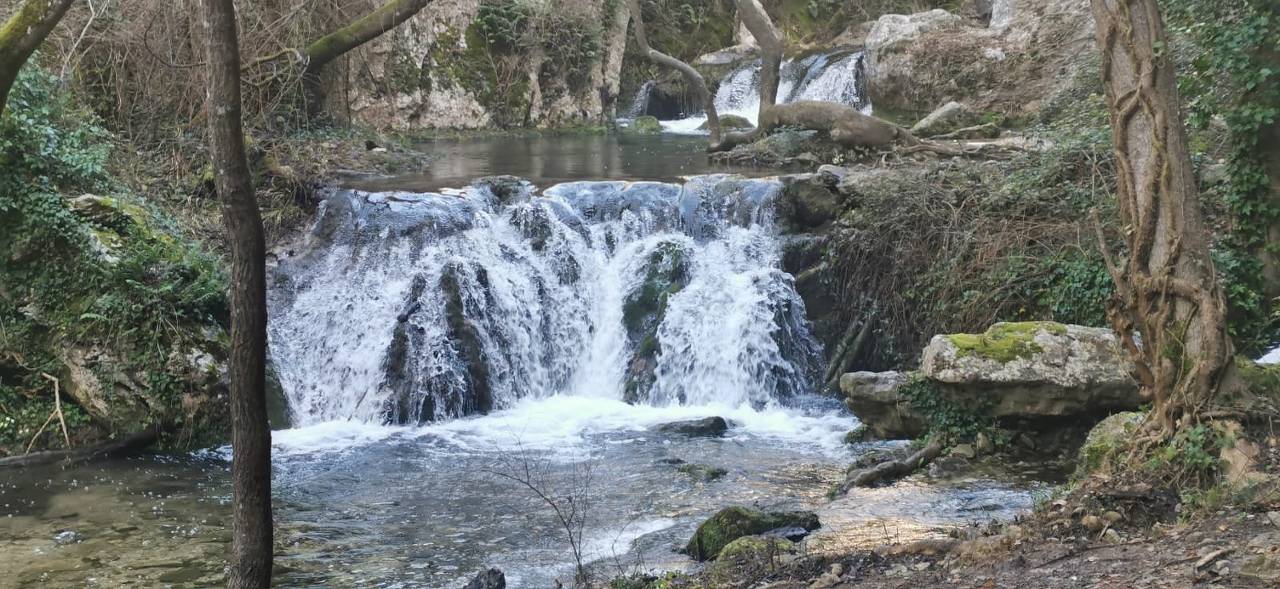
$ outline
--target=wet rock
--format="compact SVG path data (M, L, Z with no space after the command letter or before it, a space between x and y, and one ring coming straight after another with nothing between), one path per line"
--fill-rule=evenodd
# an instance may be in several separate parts
M730 507L722 510L701 524L685 548L685 552L695 560L704 561L714 559L732 542L744 536L758 535L771 530L788 527L798 527L808 530L815 530L821 526L816 514L804 511L784 512L767 512L745 507Z
M689 283L690 270L688 253L680 243L672 241L660 244L648 258L644 272L644 279L639 286L627 295L623 304L623 323L627 330L628 339L632 346L632 356L627 365L624 388L624 402L635 403L646 400L656 378L654 373L661 348L657 333L665 314L669 297L680 291Z
M640 134L659 134L663 131L661 124L655 116L644 115L636 118L627 129L629 132Z
M979 432L975 438L974 447L977 453L983 455L990 454L995 451L995 445L990 436L985 432Z
M1115 334L1111 330L1047 322L998 323L982 334L956 334L935 336L923 352L921 376L941 386L949 396L959 401L989 405L991 414L998 418L1054 418L1105 414L1112 411L1135 409L1142 403L1136 382L1130 374L1131 363L1121 349Z
M789 526L767 531L760 536L782 538L793 542L797 542L808 536L811 531L803 527L795 526Z
M754 128L753 124L743 116L731 114L718 116L722 131L741 130L745 130ZM699 130L705 130L709 129L709 123L705 122L699 128Z
M83 542L84 538L80 533L70 530L66 530L55 535L54 540L55 545L62 546Z
M728 474L727 470L723 468L700 464L682 464L677 467L677 471L688 475L696 481L707 482L712 482L724 477Z
M485 188L489 190L501 205L509 205L526 201L530 198L533 192L533 186L527 181L519 177L510 175L500 175L481 178L473 182L473 186Z
M898 388L907 383L908 375L901 372L855 372L842 375L840 379L840 388L845 396L845 404L862 421L864 426L876 437L884 439L896 439L915 438L923 433L926 425L923 418L911 408L909 402L898 394Z
M924 138L947 134L957 130L977 124L980 120L980 114L969 107L959 102L951 101L940 107L919 121L910 129L913 135Z
M693 420L681 421L662 424L656 427L656 431L663 433L683 435L693 437L719 437L724 435L728 428L728 423L724 418L716 416Z
M505 589L506 585L505 576L503 572L496 568L492 568L480 573L467 584L463 589Z
M777 217L789 232L801 232L819 227L835 219L839 214L841 209L838 196L821 176L809 174L785 176L785 184L775 210Z

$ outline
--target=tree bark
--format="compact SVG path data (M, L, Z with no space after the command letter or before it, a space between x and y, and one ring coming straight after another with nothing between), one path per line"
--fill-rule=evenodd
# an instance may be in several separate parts
M780 83L780 69L784 50L782 37L766 11L758 0L736 0L737 12L741 21L755 39L760 49L762 63L760 79L758 120L762 121L766 110L776 104L778 90Z
M721 129L714 102L714 96L710 93L704 77L690 65L676 58L656 50L649 45L642 13L638 0L628 0L632 18L634 36L641 53L656 64L674 69L680 72L704 104L710 136L710 145L715 146L721 142Z
M243 138L239 51L234 0L205 0L208 82L208 108L210 154L215 172L215 180L231 250L231 301L230 397L232 426L233 540L228 586L237 589L253 589L270 587L273 549L271 494L270 434L265 395L266 308L265 285L265 251L262 224L253 189Z
M1202 218L1180 110L1175 71L1168 55L1169 45L1156 0L1092 0L1117 164L1117 198L1127 256L1120 268L1102 243L1117 291L1110 314L1113 324L1138 368L1140 382L1154 401L1154 413L1167 436L1186 418L1193 418L1213 399L1232 364L1233 346L1226 329L1224 300L1209 253L1208 234ZM1134 331L1141 335L1141 344L1134 340Z
M18 72L43 41L52 31L76 0L27 0L4 24L0 31L0 115L3 115L9 93L17 78Z
M431 0L390 0L377 9L349 24L310 43L302 52L304 61L303 83L309 111L313 116L319 114L323 104L324 94L319 73L324 67L348 52L390 31L414 16L429 4Z

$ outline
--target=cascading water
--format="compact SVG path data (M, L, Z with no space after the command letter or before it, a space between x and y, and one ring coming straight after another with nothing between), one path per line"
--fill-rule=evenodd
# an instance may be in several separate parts
M336 420L419 423L509 407L521 399L567 395L661 405L759 406L807 391L821 358L790 276L779 270L780 247L771 221L771 207L781 188L775 181L704 175L680 185L648 182L580 182L555 185L539 195L527 184L510 180L481 182L464 190L438 194L340 192L327 200L302 255L279 264L272 289L270 339L273 357L297 425Z
M811 55L800 59L785 60L781 67L778 100L781 104L805 100L834 102L858 108L869 114L872 107L866 93L864 57L862 52L837 52ZM717 111L721 116L728 114L741 116L755 124L759 107L760 60L755 60L742 65L725 76L717 90L715 100ZM706 120L705 114L680 120L664 122L664 128L670 132L685 133L701 132L700 128Z

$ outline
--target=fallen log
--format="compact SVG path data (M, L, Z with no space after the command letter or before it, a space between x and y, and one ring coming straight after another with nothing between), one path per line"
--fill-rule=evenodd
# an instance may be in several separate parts
M810 101L799 101L794 103L772 105L762 110L757 128L750 133L729 133L710 147L710 151L726 151L739 145L753 141L779 128L787 127L818 131L835 143L847 147L861 147L884 148L894 145L917 145L921 143L907 129L876 117L864 114L855 108L834 102Z
M922 468L938 457L943 449L943 444L940 438L935 437L923 448L911 455L903 459L887 461L868 468L850 473L840 488L840 494L845 494L851 489L857 487L867 487L883 482L891 482L908 475Z
M162 429L153 427L135 434L101 444L84 448L36 452L4 458L0 458L0 468L13 467L26 467L57 463L69 464L130 454L151 446L159 439Z

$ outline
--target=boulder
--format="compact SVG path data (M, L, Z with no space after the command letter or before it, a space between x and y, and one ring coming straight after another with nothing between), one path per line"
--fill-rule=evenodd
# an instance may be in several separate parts
M722 131L751 129L755 126L745 117L733 114L719 115L719 121ZM705 130L709 129L709 123L705 122L697 128L700 130Z
M874 65L878 57L882 57L887 53L904 48L918 39L922 34L933 30L958 27L964 22L962 18L943 9L934 9L928 11L909 15L887 14L880 17L872 27L866 38L865 47L870 61L869 65Z
M1128 441L1133 438L1146 416L1143 412L1132 411L1117 413L1104 419L1094 426L1079 449L1076 469L1077 477L1083 477L1104 467L1119 453L1128 447Z
M816 514L805 511L781 512L767 512L745 507L730 507L722 510L701 524L685 548L685 552L695 560L702 561L716 559L729 544L742 537L763 534L774 529L796 527L811 531L819 528L821 524Z
M840 378L840 388L845 397L845 404L858 417L873 436L884 439L894 439L915 438L925 432L926 425L923 419L898 392L899 387L908 382L908 375L901 372L856 372L843 374Z
M693 437L722 437L728 428L728 423L724 418L716 416L699 419L667 423L656 426L656 431L663 433L683 435Z
M658 134L662 132L662 126L656 117L649 115L645 115L636 118L628 128L628 131L639 134Z
M945 393L961 402L971 402L989 406L989 411L997 418L1056 418L1086 415L1100 415L1137 408L1142 402L1137 383L1131 375L1132 365L1121 348L1118 339L1112 330L1048 322L1025 322L1021 323L996 323L983 334L955 334L934 336L922 354L921 376L939 385Z
M980 114L964 104L956 101L951 101L938 108L919 121L909 130L918 137L928 138L953 132L960 129L978 124L981 118Z
M827 177L815 174L801 174L783 177L784 187L775 209L775 215L782 222L784 231L798 233L819 227L835 219L842 212L838 196L831 187Z

